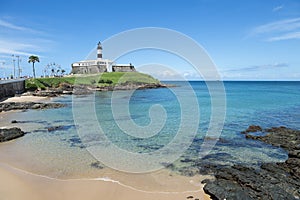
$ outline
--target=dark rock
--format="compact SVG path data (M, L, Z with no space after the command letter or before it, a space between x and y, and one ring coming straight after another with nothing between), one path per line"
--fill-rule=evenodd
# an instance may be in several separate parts
M99 169L103 169L105 167L98 161L91 163L91 167Z
M75 127L74 125L61 125L57 126L47 127L47 130L50 132L61 130L68 130Z
M244 189L240 187L239 184L235 183L232 181L230 181L222 179L219 179L215 181L207 184L203 188L206 193L210 195L212 199L217 199L235 200L242 200L240 199L247 200L251 200L255 198L253 198L247 194L247 190L242 190Z
M195 197L191 196L187 196L187 199L193 199Z
M0 129L0 142L4 142L18 138L23 136L26 134L19 128L12 128L8 129Z
M299 156L300 152L299 148L300 144L300 131L289 129L285 127L275 127L268 129L262 130L261 127L251 125L244 133L246 134L246 138L250 139L259 140L266 143L283 148L288 151L288 158L285 162L275 163L263 163L259 169L255 169L247 166L239 165L228 166L202 165L200 171L201 172L213 172L215 176L215 180L206 180L201 182L206 183L204 187L204 191L211 196L212 199L291 199L300 199L300 161ZM255 131L263 131L268 134L262 136L254 136L247 133L254 132Z
M18 123L18 121L16 120L12 120L11 123Z
M184 158L180 160L180 162L187 163L194 162L194 160L189 158Z
M11 102L3 103L4 102L0 103L0 112L4 111L17 110L37 109L47 109L60 108L65 106L64 104L56 103L44 103L26 102Z
M243 134L247 133L254 132L262 131L263 129L259 126L254 125L250 125L246 130L242 132Z
M73 90L74 86L72 84L66 83L61 83L59 86L60 89L64 91L62 92L69 92Z
M195 174L199 174L199 169L195 167L184 167L180 169L179 170L180 174L184 175L185 176L191 177L197 175Z
M38 103L33 105L32 104L31 109L37 109L41 108L41 104Z
M160 164L166 168L171 169L173 170L175 167L176 166L172 163L162 163Z
M92 94L94 91L90 88L89 88L86 86L80 85L76 85L73 89L73 94L78 95L83 95Z
M62 130L65 128L62 126L52 126L54 127L49 127L46 129L50 132L57 131L58 130Z

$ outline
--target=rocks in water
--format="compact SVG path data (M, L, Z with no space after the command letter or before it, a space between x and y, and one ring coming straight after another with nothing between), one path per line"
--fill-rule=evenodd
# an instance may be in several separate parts
M162 162L164 163L159 163L166 168L173 170L175 169L175 165L172 163L168 163Z
M195 167L190 167L191 166L187 167L184 167L179 169L180 174L185 176L189 177L196 176L194 175L199 174L199 169Z
M151 83L145 83L131 82L127 82L125 83L119 84L112 88L114 90L132 90L136 89L140 90L144 89L148 89L163 88L168 86L159 83L155 84L156 83L149 84Z
M9 102L3 103L4 102L0 103L0 112L4 111L17 110L37 109L45 109L60 108L65 106L64 104L56 103L47 103L25 102Z
M285 127L276 127L264 130L258 126L250 126L244 133L248 139L260 140L266 143L281 147L288 151L288 158L285 162L275 163L263 163L259 169L255 169L247 166L238 165L230 166L206 166L215 174L215 180L205 180L206 184L204 187L204 191L211 196L212 199L293 199L300 199L300 193L300 131L289 129ZM266 133L264 136L254 136L247 133L259 131Z
M63 91L58 89L55 89L51 90L43 90L37 91L31 94L34 96L45 97L56 97L64 93L63 92Z
M52 126L54 127L49 127L46 129L50 132L57 131L58 130L62 130L65 128L62 126Z
M25 135L25 133L19 128L13 127L15 128L4 129L0 129L0 142L4 142L15 139L21 137Z
M82 142L81 139L77 136L75 136L71 138L66 141L69 142L71 147L75 147L83 149L83 148L87 148L86 147Z
M103 169L105 167L98 161L91 163L91 167L99 169Z
M235 165L232 167L228 167L219 168L215 173L216 180L208 182L204 187L204 191L208 194L214 199L269 199L296 199L296 196L292 195L298 190L299 184L292 179L287 180L282 173L284 171L274 171L275 169L271 172L263 169L257 170L253 168L239 165Z
M246 134L252 132L256 132L264 130L259 126L255 125L251 125L244 131L240 133Z
M11 123L18 123L18 121L16 120L12 120Z
M47 127L48 132L50 132L62 130L67 130L75 127L75 125L57 125L59 126L55 126Z
M127 83L123 83L115 85L116 86L110 85L104 86L86 85L82 85L78 84L74 85L67 83L62 83L57 87L48 87L47 90L41 90L33 92L31 92L31 95L37 96L48 97L55 97L64 94L73 95L71 94L80 95L84 95L91 94L96 91L103 91L124 90L145 89L163 88L168 87L170 86L158 83L149 83L129 82L125 82Z

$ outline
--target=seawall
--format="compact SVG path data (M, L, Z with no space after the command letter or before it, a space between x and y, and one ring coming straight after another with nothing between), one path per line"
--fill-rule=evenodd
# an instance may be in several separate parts
M15 96L15 94L20 94L24 92L25 90L25 79L21 79L19 80L8 80L0 81L0 99L7 97Z

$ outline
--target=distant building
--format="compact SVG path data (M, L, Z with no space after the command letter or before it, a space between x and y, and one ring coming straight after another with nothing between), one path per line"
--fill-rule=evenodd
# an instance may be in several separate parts
M75 74L90 74L101 73L110 71L110 66L113 72L131 72L136 71L133 65L131 64L116 64L112 61L108 59L103 59L102 56L102 46L100 41L97 46L97 59L95 60L87 60L76 62L72 64L72 73Z

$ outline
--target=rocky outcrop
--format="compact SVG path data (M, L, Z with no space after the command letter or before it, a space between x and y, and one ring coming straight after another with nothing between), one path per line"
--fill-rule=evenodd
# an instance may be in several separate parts
M47 109L56 108L60 108L65 106L64 104L56 103L44 103L38 102L40 103L32 102L9 102L3 103L4 102L0 103L0 112L4 111L17 110L37 109Z
M262 141L266 143L281 147L288 152L288 158L285 162L273 163L263 163L258 170L250 167L239 165L235 165L231 167L227 166L206 166L215 174L215 180L206 180L203 182L207 183L204 187L204 191L212 197L212 199L293 199L300 199L300 131L290 129L283 127L277 127L264 130L257 126L252 126L242 133L246 133L246 138ZM255 136L250 134L255 130L263 132L263 136Z
M71 95L73 94L78 95L85 95L90 94L96 91L104 91L125 90L136 90L149 89L162 88L169 87L169 85L166 85L158 83L153 83L149 84L145 83L135 83L133 82L127 83L128 82L124 83L118 84L114 86L110 85L104 86L82 85L73 85L65 83L61 84L58 88L49 88L46 90L42 90L33 92L29 92L28 95L47 97L56 97L64 94ZM175 86L170 86L173 87Z
M136 89L140 90L144 89L148 89L163 88L168 86L161 84L156 84L152 83L154 84L137 83L122 83L124 84L119 84L114 87L113 90L132 90Z
M8 129L0 129L0 142L4 142L18 138L23 136L26 134L19 128L12 128Z
M255 125L251 125L244 131L240 133L247 134L248 133L262 131L263 129L259 126Z

